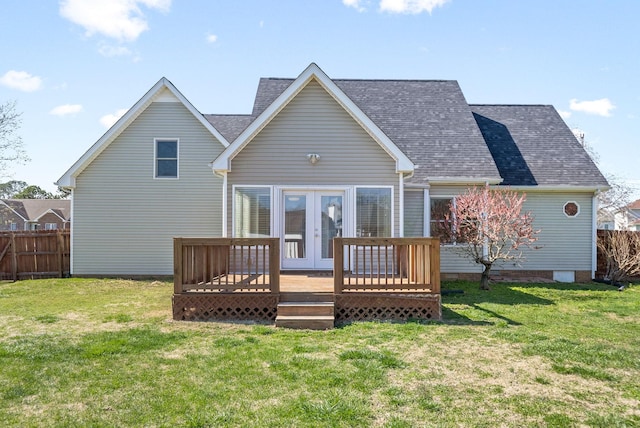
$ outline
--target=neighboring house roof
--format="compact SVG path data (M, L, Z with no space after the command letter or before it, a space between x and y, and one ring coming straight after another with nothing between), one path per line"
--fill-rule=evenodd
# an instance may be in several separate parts
M627 205L627 208L630 210L640 210L640 199L639 199L635 201L634 201Z
M591 186L608 187L608 183L577 139L562 119L553 106L547 105L471 105L474 116L504 180L502 184L516 186Z
M59 217L62 221L69 221L71 212L71 201L67 199L0 199L0 201L21 217L25 221L38 221L44 215L48 213L52 213Z
M101 137L93 146L88 149L56 183L59 186L66 188L71 188L75 187L75 178L105 149L154 101L177 102L182 103L187 110L192 113L195 118L226 148L229 144L226 139L176 88L169 80L163 77Z

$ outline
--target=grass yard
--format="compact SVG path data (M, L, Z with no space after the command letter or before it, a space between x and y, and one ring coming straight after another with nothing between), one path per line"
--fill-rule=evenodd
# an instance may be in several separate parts
M623 427L640 426L640 286L622 292L603 284L495 284L492 292L480 292L475 283L455 282L443 284L443 289L463 289L466 293L444 296L443 323L356 323L325 332L285 330L258 324L173 322L171 318L172 283L151 281L73 279L0 283L0 419L2 426L87 426L214 427L237 426L282 427L365 427L475 426Z

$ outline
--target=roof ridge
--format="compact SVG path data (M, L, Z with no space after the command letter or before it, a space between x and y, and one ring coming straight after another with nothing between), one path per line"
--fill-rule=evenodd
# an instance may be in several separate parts
M377 78L372 78L368 79L362 78L331 78L331 80L335 82L338 81L348 81L371 82L459 82L455 79L395 79L385 78L381 79ZM276 77L262 77L259 79L270 80L292 81L296 78Z
M478 104L474 103L467 104L471 107L477 106L478 107L486 106L497 107L555 107L551 104L486 104L482 103Z

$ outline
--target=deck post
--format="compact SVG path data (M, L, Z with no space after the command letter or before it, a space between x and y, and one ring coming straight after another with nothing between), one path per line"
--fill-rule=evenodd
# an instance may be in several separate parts
M182 238L174 238L174 294L181 294L182 292L183 273L182 258Z
M343 242L342 238L338 237L333 237L333 245L334 267L333 271L334 283L334 294L342 294L342 289L344 282L344 249Z
M269 269L271 292L273 294L279 294L280 290L280 282L279 284L280 276L280 238L272 238L269 247Z
M430 272L430 283L432 287L432 292L438 294L441 292L440 287L440 245L439 238L432 238L429 248Z

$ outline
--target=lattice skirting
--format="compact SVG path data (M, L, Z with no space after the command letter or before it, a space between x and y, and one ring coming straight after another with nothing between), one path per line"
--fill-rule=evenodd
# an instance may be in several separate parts
M214 320L244 320L275 321L277 311L278 297L271 294L263 293L228 295L220 294L189 293L191 294L173 294L173 320L201 321Z
M410 319L441 320L441 298L440 294L416 296L384 295L375 295L360 293L344 293L335 295L335 312L336 322L379 320L390 320L405 321Z

